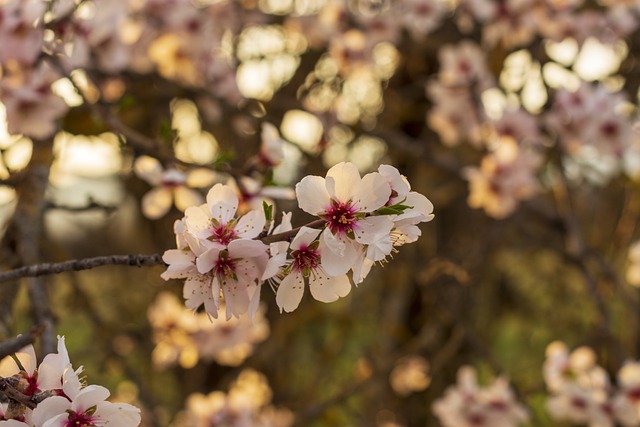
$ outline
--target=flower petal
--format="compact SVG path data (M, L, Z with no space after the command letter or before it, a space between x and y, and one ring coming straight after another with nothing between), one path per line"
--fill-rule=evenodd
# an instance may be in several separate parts
M304 280L302 274L298 272L293 272L285 277L279 285L276 295L276 302L282 314L283 309L286 312L293 312L299 305L304 293Z
M358 169L353 163L347 162L341 162L329 169L326 176L326 188L331 198L340 202L345 203L354 199L354 189L359 186L361 179Z
M156 159L149 156L143 155L136 158L133 169L135 174L142 179L153 186L161 185L163 168L160 162Z
M238 223L235 228L236 233L242 238L251 239L258 236L263 229L265 225L266 221L264 212L257 210L252 210L240 218Z
M354 196L353 201L359 212L371 212L384 206L389 200L391 193L391 187L386 178L377 172L366 174L354 189Z
M335 238L327 228L321 236L319 248L321 256L321 264L327 274L331 276L336 276L344 274L351 269L354 265L358 255L357 247L359 245L350 241L341 241ZM340 251L331 250L336 246L336 240L339 244Z
M336 301L340 297L348 295L351 289L351 284L348 277L345 274L333 277L328 276L322 269L316 269L309 279L310 291L313 297L318 301L327 303Z
M319 215L327 210L330 206L331 200L326 188L326 183L324 178L317 176L305 176L295 187L295 191L299 206L304 211L313 215Z
M236 193L229 185L217 184L209 190L206 198L209 209L214 218L223 224L228 223L234 216L238 207L238 199Z
M296 235L291 244L291 249L295 250L299 250L303 246L307 246L317 238L321 231L320 229L314 229L309 227L303 226Z
M98 404L94 416L106 421L108 421L108 425L112 425L120 427L137 427L140 423L141 420L140 409L128 404L122 403L113 403L106 401Z

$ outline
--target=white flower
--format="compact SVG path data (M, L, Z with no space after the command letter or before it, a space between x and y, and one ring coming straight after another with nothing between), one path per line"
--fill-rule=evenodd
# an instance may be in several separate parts
M309 213L318 216L326 221L326 227L320 238L321 263L327 273L333 276L344 274L350 269L354 267L361 245L377 241L380 234L389 233L394 225L388 216L368 216L373 212L386 204L391 196L391 189L385 177L378 173L370 173L361 178L355 164L342 162L336 165L327 172L326 179L318 176L306 176L296 186L296 194L300 208Z
M264 122L262 125L261 139L262 141L258 158L260 162L269 167L274 167L281 163L284 158L284 148L283 150L284 141L280 136L277 128L272 124Z
M338 275L333 277L328 275L321 264L321 254L319 250L319 242L315 240L321 231L307 227L302 227L291 244L291 255L293 259L286 269L286 275L280 284L276 296L276 302L281 311L291 312L297 308L302 298L304 292L305 278L309 283L309 288L313 297L317 300L323 302L332 302L350 293L351 285L346 274Z

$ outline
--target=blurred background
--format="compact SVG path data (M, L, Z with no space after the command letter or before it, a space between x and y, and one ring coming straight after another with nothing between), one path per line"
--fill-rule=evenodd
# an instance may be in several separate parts
M638 2L619 0L157 0L15 1L0 2L0 54L0 213L3 225L2 268L117 254L157 254L176 247L173 225L187 206L199 204L214 182L230 183L238 189L244 211L271 200L279 223L282 212L294 212L294 227L312 219L298 209L290 189L305 175L324 176L328 167L343 161L353 161L364 175L383 163L393 165L434 204L435 220L421 225L422 238L401 248L346 297L327 305L306 295L295 313L280 314L272 291L265 286L258 319L214 320L184 308L181 281L162 281L163 267L104 266L96 269L0 283L0 337L8 338L47 320L56 325L49 338L64 334L74 366L83 365L91 382L109 387L114 399L141 406L144 426L454 426L433 416L432 405L454 383L460 366L473 365L482 384L507 376L518 400L528 408L528 426L562 425L544 410L548 394L542 374L546 346L554 341L590 346L612 380L624 362L639 357L640 247L634 247L640 213L640 138L636 130L639 78ZM282 148L283 158L269 157L273 145ZM45 337L36 346L45 353Z

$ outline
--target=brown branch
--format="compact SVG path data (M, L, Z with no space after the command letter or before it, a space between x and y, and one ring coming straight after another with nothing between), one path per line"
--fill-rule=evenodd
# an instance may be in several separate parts
M19 335L13 338L0 342L0 360L12 354L17 352L21 349L30 344L33 344L45 329L44 325L37 326L27 333Z
M140 254L138 255L122 255L102 256L90 258L70 260L57 263L44 263L27 266L3 272L0 272L0 282L4 282L26 277L35 277L56 274L71 271L81 271L107 265L124 265L142 267L142 266L165 265L160 254L145 255Z

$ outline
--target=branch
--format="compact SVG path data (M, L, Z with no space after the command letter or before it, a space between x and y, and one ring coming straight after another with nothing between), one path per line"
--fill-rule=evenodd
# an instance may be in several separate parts
M21 349L30 344L33 344L45 329L45 325L39 325L32 329L27 333L19 335L15 337L2 342L0 342L0 360L12 354L17 352Z
M143 266L164 265L161 254L146 255L141 254L137 255L114 255L72 260L56 263L44 263L27 266L3 272L0 272L0 282L4 282L26 277L35 277L54 274L71 271L81 271L107 265L124 265L141 267Z

